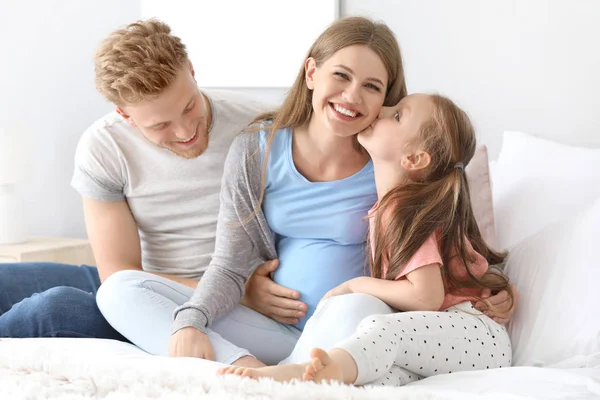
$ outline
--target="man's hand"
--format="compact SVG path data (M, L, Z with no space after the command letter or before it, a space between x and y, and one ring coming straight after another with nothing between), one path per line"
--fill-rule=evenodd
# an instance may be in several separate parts
M187 327L178 331L172 335L169 342L168 355L171 357L194 357L214 361L214 350L207 335L194 327Z
M284 287L275 283L270 277L270 273L274 271L278 266L278 260L271 260L258 267L247 281L245 294L240 303L252 309L279 322L286 324L294 324L298 323L298 319L304 317L306 314L307 307L305 303L298 301L299 295L297 291Z
M515 308L518 302L519 296L515 286L511 285L514 296L514 304L511 303L509 294L505 289L492 297L490 289L484 289L481 297L485 300L484 301L480 301L475 304L475 308L491 318L498 323L505 325L510 321ZM494 307L494 310L490 309L490 305Z

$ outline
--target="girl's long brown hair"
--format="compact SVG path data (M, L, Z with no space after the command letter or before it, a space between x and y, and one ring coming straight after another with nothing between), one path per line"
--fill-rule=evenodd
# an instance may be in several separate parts
M494 251L484 241L475 220L471 205L468 183L463 169L455 165L460 162L465 168L473 157L476 146L475 132L467 114L447 98L437 95L431 95L434 110L431 120L424 124L419 135L422 150L431 155L431 164L417 176L411 177L409 183L401 185L387 193L380 202L375 219L374 237L368 242L374 244L368 253L374 255L371 261L371 272L373 277L394 279L431 234L438 231L444 248L440 249L444 263L442 272L447 284L446 291L459 292L464 288L490 288L493 292L507 290L514 305L514 297L507 278L499 269L491 268L481 277L475 277L467 267L467 278L458 279L447 266L450 257L459 257L466 267L475 260L467 250L464 238L469 240L474 250L481 254L492 266L502 263L507 254ZM384 277L384 265L388 266Z
M364 17L346 17L335 22L326 29L316 40L307 54L306 59L311 57L315 59L316 65L320 66L338 51L351 45L366 45L380 57L386 69L388 76L388 84L384 104L389 106L397 104L407 93L402 59L398 43L392 31L384 23L374 22ZM293 84L281 106L277 109L257 116L247 131L254 132L265 128L264 121L273 121L265 129L269 129L268 146L263 163L261 196L258 205L262 204L266 179L267 162L275 133L281 128L296 128L308 123L313 114L312 101L312 91L306 87L304 62Z

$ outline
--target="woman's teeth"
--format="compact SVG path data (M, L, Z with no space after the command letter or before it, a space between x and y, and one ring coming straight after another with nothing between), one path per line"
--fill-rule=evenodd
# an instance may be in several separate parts
M354 112L343 107L339 105L335 104L334 107L335 110L340 113L353 118L356 117L357 113Z

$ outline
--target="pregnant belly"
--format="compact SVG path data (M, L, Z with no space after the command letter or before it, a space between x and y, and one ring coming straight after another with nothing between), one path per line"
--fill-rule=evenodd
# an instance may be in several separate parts
M278 244L278 252L280 264L273 276L274 282L300 292L300 300L308 305L307 317L300 319L296 327L302 330L309 317L314 313L316 306L326 292L346 281L365 274L365 256L363 244L357 245L342 245L328 241L310 241L286 238L281 240Z

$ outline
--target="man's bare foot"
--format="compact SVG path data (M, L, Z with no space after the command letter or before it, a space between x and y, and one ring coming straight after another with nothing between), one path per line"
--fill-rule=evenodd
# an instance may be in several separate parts
M337 363L331 359L327 352L319 348L315 348L311 350L311 362L307 363L302 378L305 381L314 381L318 383L322 382L335 381L344 383L342 367Z
M301 380L308 363L304 364L294 364L270 366L259 368L251 368L236 366L232 366L221 368L218 372L219 375L227 375L231 374L255 379L264 378L271 378L280 382L288 382L296 379Z

